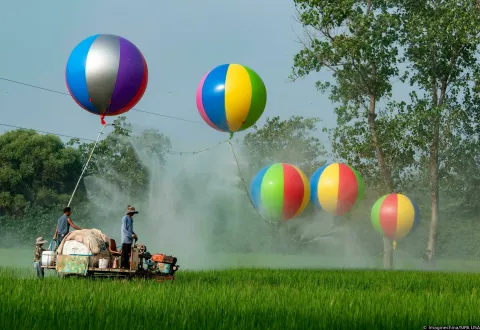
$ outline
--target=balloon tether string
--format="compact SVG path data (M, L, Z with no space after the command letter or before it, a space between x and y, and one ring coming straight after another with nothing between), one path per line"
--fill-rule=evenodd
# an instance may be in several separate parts
M312 239L304 241L296 239L296 236L292 237L292 241L296 243L306 244L311 243L325 237L329 237L332 233L332 230L336 228L336 224L333 224L320 234Z
M102 122L105 123L105 124L102 124L102 128L100 131L94 144L91 151L86 163L81 173L79 180L78 180L70 199L67 206L69 207L78 188L80 182L87 168L98 143L100 138L103 133L103 131L105 128L107 126L104 120L102 118Z
M262 216L255 206L248 191L239 163L234 149L232 144L230 140L226 141L230 146L239 172L240 178L246 193L253 208L261 219L270 225L279 225L279 223L269 221ZM231 136L233 136L233 133L231 133Z

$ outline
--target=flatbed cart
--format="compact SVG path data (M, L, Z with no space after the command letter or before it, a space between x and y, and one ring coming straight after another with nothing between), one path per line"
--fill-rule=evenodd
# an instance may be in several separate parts
M130 259L130 269L124 269L120 268L121 262L121 252L117 251L115 241L111 238L108 246L108 250L98 255L81 255L71 254L67 255L54 253L51 251L45 251L42 255L42 268L55 271L59 277L81 276L88 277L104 277L129 279L136 278L150 279L159 282L170 281L175 279L175 274L179 267L176 257L160 254L150 254L144 245L134 244L132 247Z

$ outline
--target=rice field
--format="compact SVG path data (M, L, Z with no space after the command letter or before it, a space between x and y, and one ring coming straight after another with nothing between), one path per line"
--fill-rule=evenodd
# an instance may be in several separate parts
M165 329L173 328L178 329L420 329L428 325L480 325L480 275L469 273L442 273L403 271L234 269L219 271L179 271L175 283L159 283L143 281L96 280L48 277L42 281L32 277L33 269L2 267L0 274L0 329Z

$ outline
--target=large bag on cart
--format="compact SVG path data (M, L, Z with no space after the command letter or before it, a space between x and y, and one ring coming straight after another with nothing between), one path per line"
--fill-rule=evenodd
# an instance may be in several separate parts
M60 245L57 250L57 254L67 254L64 251L65 244L70 241L75 241L80 243L84 245L92 253L90 254L96 255L106 250L105 244L111 239L97 229L83 229L70 232L62 241ZM72 243L68 243L67 247L70 248L66 250L70 250ZM65 251L70 255L69 251Z
M111 255L106 246L106 243L109 242L110 238L97 229L83 229L81 230L73 231L66 235L59 247L58 246L57 252L59 256L66 255L70 256L87 257L88 261L89 267L98 267L99 261L101 259L111 259Z

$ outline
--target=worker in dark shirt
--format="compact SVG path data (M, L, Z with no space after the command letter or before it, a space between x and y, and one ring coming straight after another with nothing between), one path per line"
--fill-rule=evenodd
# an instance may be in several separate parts
M81 228L75 225L70 218L71 212L71 208L69 207L65 207L63 211L65 213L58 219L54 239L55 239L57 244L56 243L57 248L59 247L62 241L68 233L70 228L70 226L76 230L80 230Z

